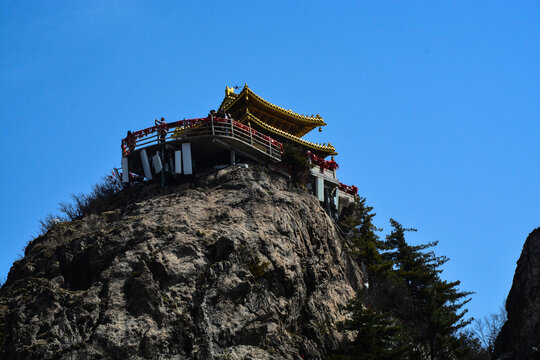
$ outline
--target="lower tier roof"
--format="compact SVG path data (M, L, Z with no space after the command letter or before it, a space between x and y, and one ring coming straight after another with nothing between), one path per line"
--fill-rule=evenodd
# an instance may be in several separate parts
M315 153L319 155L324 157L338 154L333 146L329 142L327 145L310 142L301 138L288 133L274 127L257 118L256 116L248 112L239 120L242 123L252 122L251 123L255 124L261 128L279 136L283 138L291 141L309 149Z

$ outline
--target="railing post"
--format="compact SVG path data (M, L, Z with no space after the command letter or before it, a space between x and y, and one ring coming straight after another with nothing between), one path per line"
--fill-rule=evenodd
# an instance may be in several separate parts
M271 139L272 138L268 137L268 141L269 147L268 146L269 154L272 155L272 144Z
M211 134L214 135L215 135L214 130L214 125L213 116L210 117L211 127Z
M250 139L251 146L253 146L253 141L252 130L250 122L247 124L249 125Z
M231 125L231 137L235 138L234 137L234 125L233 123L234 121L231 117L230 121Z

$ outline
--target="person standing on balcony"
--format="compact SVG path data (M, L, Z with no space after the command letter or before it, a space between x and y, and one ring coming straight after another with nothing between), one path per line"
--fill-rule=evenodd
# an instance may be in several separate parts
M134 150L135 146L135 141L133 133L131 131L127 131L126 143L130 153Z
M161 120L155 120L155 125L158 126L157 133L158 131L159 142L161 143L165 143L165 139L167 134L168 128L167 123L163 117L162 116Z

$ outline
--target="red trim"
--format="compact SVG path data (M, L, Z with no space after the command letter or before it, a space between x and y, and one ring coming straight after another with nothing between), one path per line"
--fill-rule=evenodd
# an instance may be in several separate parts
M154 126L134 132L122 140L121 144L123 157L124 156L130 153L135 147L137 140L155 132L161 133L166 132L171 128L182 126L184 127L196 125L202 123L208 123L211 118L207 117L205 118L185 119L168 124L166 123ZM230 120L235 128L241 129L245 131L251 131L253 135L261 137L275 146L280 148L284 147L282 143L244 124L238 122L234 120ZM339 168L339 165L333 160L328 161L315 155L312 152L308 151L308 155L313 163L323 169L327 169L332 171ZM358 191L356 186L350 186L340 183L339 189L344 192L356 196ZM228 123L229 119L214 117L214 122L221 123ZM132 175L130 172L130 178Z
M207 117L205 118L185 119L170 123L166 123L159 125L157 125L133 132L132 134L121 141L123 157L132 151L136 144L137 140L154 133L162 134L172 128L181 127L188 127L203 123L208 123L211 118ZM234 127L248 132L251 128L251 133L255 136L262 137L265 141L270 141L272 145L282 148L282 143L267 136L246 125L233 120L222 118L214 117L213 121L219 123L227 123L231 120Z
M352 195L356 196L358 192L358 188L355 186L349 186L342 183L340 183L339 188L339 190Z
M333 160L328 161L323 158L321 158L317 156L311 152L308 152L308 157L309 155L312 162L312 163L322 168L323 169L327 169L332 171L339 168L339 165Z

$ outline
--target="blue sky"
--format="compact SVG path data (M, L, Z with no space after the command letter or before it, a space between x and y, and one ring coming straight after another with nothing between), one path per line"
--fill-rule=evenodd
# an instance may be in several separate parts
M155 118L163 116L169 121L203 116L221 103L226 85L247 85L267 100L300 113L322 115L329 125L306 138L319 142L330 142L337 148L341 182L355 184L377 212L376 224L388 232L390 217L419 230L408 238L413 243L438 240L437 254L450 257L442 275L449 280L462 280L462 289L476 292L468 306L472 315L479 318L498 309L509 290L518 258L527 234L540 224L540 87L540 4L534 1L406 2L253 1L198 2L158 1L1 1L0 5L0 106L2 167L0 181L1 208L0 275L4 277L26 243L38 233L38 221L73 193L87 192L98 179L120 165L120 140L128 130L137 130L152 125Z

